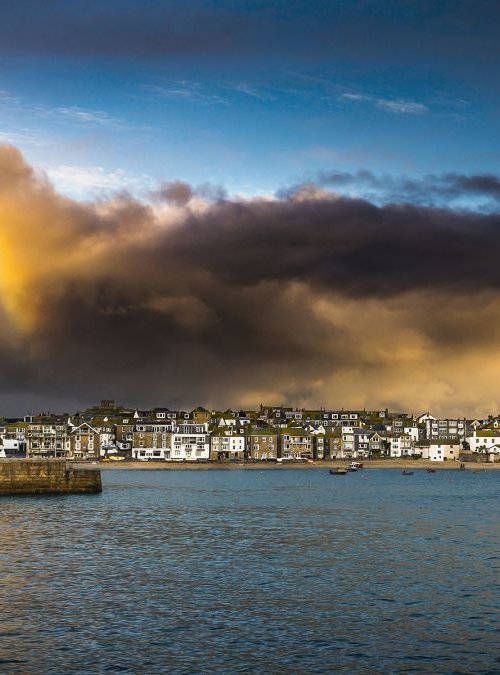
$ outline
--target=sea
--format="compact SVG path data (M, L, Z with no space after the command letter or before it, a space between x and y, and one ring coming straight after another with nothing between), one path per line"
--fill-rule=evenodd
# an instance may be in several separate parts
M289 469L280 466L272 470L103 470L103 494L92 496L3 497L0 501L0 673L500 673L500 471L442 470L432 474L416 469L410 477L395 469L363 470L344 476L331 476L327 469Z

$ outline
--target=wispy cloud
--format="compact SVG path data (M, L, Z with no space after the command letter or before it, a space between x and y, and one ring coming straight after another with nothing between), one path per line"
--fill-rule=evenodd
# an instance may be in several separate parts
M338 97L341 102L353 103L362 102L369 103L378 108L385 111L396 114L417 115L421 115L429 112L429 108L425 105L418 102L401 99L382 98L367 94L355 92L345 92Z
M5 130L0 130L0 143L19 146L23 148L30 147L46 147L50 142L46 134L42 134L26 128L22 128L15 131Z
M5 90L0 89L0 105L17 105L20 103L20 99L16 96Z
M394 100L388 99L378 99L376 102L377 107L392 113L400 114L421 115L429 112L428 107L420 103L398 99Z
M363 94L355 93L345 93L340 96L341 101L342 100L347 101L362 101L371 100L371 97Z
M243 94L252 98L254 98L264 102L276 100L276 96L262 89L242 82L240 83L226 85L226 88L234 92Z
M69 123L84 126L89 126L113 129L126 129L131 127L125 121L112 115L106 111L86 108L75 105L49 106L41 103L33 103L15 95L10 92L0 89L0 105L12 115L18 117L22 115L23 118L30 117L55 120L64 123Z
M42 106L38 105L34 109L38 115L45 117L55 118L65 122L75 123L83 125L95 126L118 129L126 126L123 120L112 116L104 110L87 109L75 106L52 107Z
M180 80L166 83L156 84L142 84L142 89L151 93L157 97L163 99L203 105L219 105L223 104L228 105L234 101L235 95L248 97L263 102L275 101L278 97L263 88L244 82L220 82L212 83L208 86L196 81Z
M159 85L146 84L141 86L143 89L162 99L181 101L204 105L211 104L225 104L226 100L219 94L209 90L197 82L181 80L170 83Z

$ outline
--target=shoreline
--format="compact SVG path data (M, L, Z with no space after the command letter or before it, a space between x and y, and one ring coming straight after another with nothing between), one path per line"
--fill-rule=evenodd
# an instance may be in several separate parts
M219 462L199 463L155 461L110 461L93 464L68 460L75 467L104 470L140 470L144 471L159 470L182 471L199 470L252 470L295 470L299 469L314 470L327 470L332 468L347 467L350 461L337 461L287 462L280 463L270 462ZM460 461L435 462L427 460L386 459L388 460L363 460L364 466L362 470L378 469L407 470L417 471L430 469L441 470L460 470ZM465 463L466 471L500 470L500 462L494 463L480 463L471 462Z

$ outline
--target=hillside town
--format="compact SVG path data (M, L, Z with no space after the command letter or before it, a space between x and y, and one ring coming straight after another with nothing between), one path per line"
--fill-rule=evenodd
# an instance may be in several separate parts
M198 407L190 412L160 408L142 410L121 406L110 400L74 414L49 414L27 415L20 419L0 418L0 457L61 458L83 461L116 461L121 460L187 462L269 461L274 462L401 458L425 459L438 462L472 460L492 462L500 460L500 416L490 416L486 419L438 419L428 412L415 416L404 412L315 409L260 405L258 410L216 411Z

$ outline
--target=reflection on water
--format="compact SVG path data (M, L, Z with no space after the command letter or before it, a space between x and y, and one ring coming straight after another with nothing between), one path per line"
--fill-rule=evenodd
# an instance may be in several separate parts
M0 506L0 671L25 673L58 672L275 672L500 672L499 623L498 619L500 550L498 529L500 473L441 472L431 475L418 471L409 479L394 471L363 471L338 479L321 470L269 471L103 472L103 495L1 499Z

